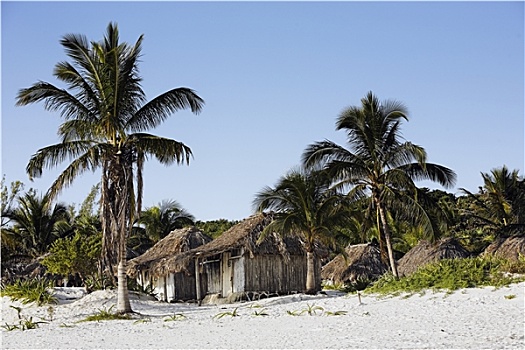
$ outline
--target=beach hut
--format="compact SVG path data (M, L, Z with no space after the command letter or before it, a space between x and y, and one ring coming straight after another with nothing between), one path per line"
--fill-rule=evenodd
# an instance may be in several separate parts
M425 240L421 241L403 256L398 262L398 272L400 276L406 276L416 271L421 266L444 259L465 258L470 256L470 253L454 238L445 238L433 243Z
M518 260L520 256L525 257L525 236L521 235L519 236L499 237L493 242L483 251L482 256L492 255L511 260Z
M332 284L356 285L363 283L374 281L378 279L388 271L388 266L381 260L381 256L379 248L376 244L368 243L348 246L345 250L346 257L340 254L322 267L321 276L325 283Z
M171 258L207 243L211 241L212 239L195 227L186 227L173 231L140 256L129 261L127 267L127 272L130 277L135 278L138 284L145 288L149 288L156 296L159 300L169 302L183 300L196 300L196 282L194 273L195 269L190 260L186 269L176 270L171 270L166 266L166 262Z
M196 261L198 268L196 272L197 279L206 281L197 285L206 286L198 292L200 298L203 298L205 303L212 302L230 302L246 299L251 300L267 296L295 293L303 291L306 285L306 252L303 248L303 243L300 237L295 235L283 237L275 233L270 233L259 243L259 239L263 230L272 220L272 214L259 213L242 221L225 232L214 240L187 253L174 257L167 262L166 266L174 271L181 270L187 270L191 260ZM320 257L316 261L316 269L320 272ZM318 273L318 283L320 287L320 273Z

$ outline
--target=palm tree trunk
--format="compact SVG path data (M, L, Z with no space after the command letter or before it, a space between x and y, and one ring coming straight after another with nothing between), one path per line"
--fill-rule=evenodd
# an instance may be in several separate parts
M382 226L388 255L389 263L393 275L398 278L397 266L396 261L394 257L391 236L390 228L389 228L387 220L384 206L379 197L380 196L375 195L374 198L377 207L380 220Z
M127 251L126 247L128 230L132 227L130 223L132 216L131 211L134 209L131 204L131 199L132 189L130 185L130 179L132 179L132 173L130 155L125 149L116 159L112 166L111 187L112 201L110 205L111 211L110 219L112 222L112 229L116 234L117 241L113 248L117 250L118 263L117 274L117 308L116 312L119 314L132 313L127 285L126 264L126 259Z
M306 287L306 294L315 294L317 291L316 285L315 264L315 256L313 252L309 251L307 251L307 266Z
M132 311L129 298L129 292L127 286L126 263L125 257L119 262L118 269L118 279L117 302L117 308L116 312L119 314L131 313Z

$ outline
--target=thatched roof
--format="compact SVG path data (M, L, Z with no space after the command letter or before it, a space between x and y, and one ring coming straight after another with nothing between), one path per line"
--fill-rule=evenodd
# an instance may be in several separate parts
M398 263L398 272L400 276L406 276L416 271L419 267L435 261L438 261L442 259L463 258L470 256L470 254L455 238L446 238L433 243L423 240L421 241L401 258Z
M213 240L194 226L175 230L162 239L140 256L129 261L127 267L127 273L131 276L135 276L139 270L147 269L153 272L160 269L165 264L167 260L177 255L191 250L207 243Z
M366 280L371 281L376 280L388 270L388 266L381 261L380 248L376 245L368 243L349 246L345 249L347 255L346 259L341 253L323 267L321 273L322 280L329 280L336 283L340 283L351 284Z
M191 261L197 257L202 259L216 255L231 250L244 248L244 251L248 253L250 257L267 254L273 255L278 254L285 258L291 255L305 255L302 242L299 236L292 236L282 237L275 233L270 233L259 243L258 241L264 228L273 220L273 215L265 213L258 213L242 221L225 232L217 238L210 242L185 253L179 254L164 261L158 272L162 274L169 273L173 273L185 271L190 273L189 268Z
M264 228L273 220L273 215L265 213L258 213L244 220L232 227L210 243L200 247L194 251L198 252L200 257L207 257L221 253L229 250L243 248L252 256L265 254L298 255L305 255L301 239L297 236L289 236L283 237L276 233L269 233L260 243L258 241Z
M518 260L519 256L521 255L525 256L525 236L512 236L508 237L499 237L492 243L483 251L482 256L492 255L513 260Z

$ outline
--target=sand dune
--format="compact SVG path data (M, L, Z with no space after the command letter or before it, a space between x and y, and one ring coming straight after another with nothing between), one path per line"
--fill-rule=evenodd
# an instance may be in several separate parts
M383 297L364 295L360 305L357 296L331 292L326 295L310 296L301 294L284 296L257 301L223 305L168 304L161 303L144 296L132 295L132 307L139 315L131 320L92 322L76 322L117 303L115 291L98 291L85 296L77 289L60 290L57 295L61 298L59 305L53 306L53 319L33 330L2 331L2 349L254 349L333 349L448 349L452 348L471 349L524 349L524 282L499 289L490 287L459 290L451 294L429 291L411 296ZM17 311L10 306L22 307L21 317L31 317L35 320L50 320L49 306L40 307L24 305L4 297L2 301L2 325L18 323ZM182 320L169 320L173 314L183 314ZM236 310L237 316L226 315L220 318L215 316ZM291 313L302 314L294 317Z

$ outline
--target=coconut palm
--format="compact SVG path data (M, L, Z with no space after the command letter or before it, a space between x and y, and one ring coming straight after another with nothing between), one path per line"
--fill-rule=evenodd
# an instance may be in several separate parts
M15 241L20 253L24 253L32 257L37 257L47 252L52 243L56 240L65 236L71 232L70 216L67 207L62 203L53 204L49 195L39 195L33 190L29 190L26 194L17 198L18 206L8 213L8 217L13 223L11 227L2 229L11 235Z
M306 293L314 293L321 289L317 282L321 267L315 265L315 253L320 242L337 249L337 235L333 232L338 225L343 227L351 221L352 216L344 197L340 196L336 191L329 188L330 181L324 172L307 172L298 169L294 169L284 176L280 178L274 188L266 187L256 194L253 205L257 211L274 211L274 220L264 229L261 239L270 232L276 232L283 235L292 234L302 235L304 242L304 247L307 253L307 268Z
M102 266L109 270L109 276L114 277L113 268L118 261L118 278L119 294L117 312L131 312L127 297L125 267L125 256L126 238L131 229L132 223L140 209L142 198L142 167L147 157L154 157L163 165L188 163L192 155L191 148L178 141L144 132L156 127L178 110L189 108L196 114L200 111L204 102L193 90L186 88L174 88L148 101L141 87L141 78L138 73L138 60L140 56L143 36L133 45L119 42L119 33L116 24L109 23L105 37L99 42L89 42L85 36L70 34L63 37L61 43L72 62L61 62L55 65L54 76L67 85L67 89L61 89L47 82L39 82L28 88L21 89L17 97L17 105L25 105L42 101L46 110L59 111L65 121L59 128L60 143L40 149L30 160L26 170L30 177L40 177L45 167L54 167L69 159L69 164L52 185L48 193L52 198L86 171L102 170L101 191L101 216L103 236L102 251ZM137 179L136 196L134 184L135 174Z
M471 207L466 211L466 215L474 219L479 225L488 227L498 233L507 233L515 230L522 229L525 224L525 180L519 176L519 170L509 171L508 167L504 167L492 169L490 173L481 173L484 183L478 194L474 194L465 189L461 189L468 197L471 201Z
M388 100L381 103L370 91L361 101L361 106L351 106L342 112L336 122L336 130L345 130L347 134L348 149L328 140L317 142L308 146L303 154L303 163L308 167L322 167L328 171L334 182L336 187L348 189L350 197L357 198L370 194L377 217L383 252L385 245L393 275L398 276L392 245L391 231L388 224L388 210L394 207L404 206L403 212L407 215L415 215L424 220L424 212L413 196L416 188L414 180L427 180L436 181L447 188L455 183L455 173L444 166L428 163L426 153L422 147L401 139L400 127L403 120L408 120L406 106L396 101ZM427 220L426 228L431 229L433 225Z
M175 200L164 200L157 206L153 206L145 209L141 214L134 228L135 229L144 231L144 235L148 237L152 244L154 244L174 230L182 228L188 225L194 225L195 217L188 212Z

